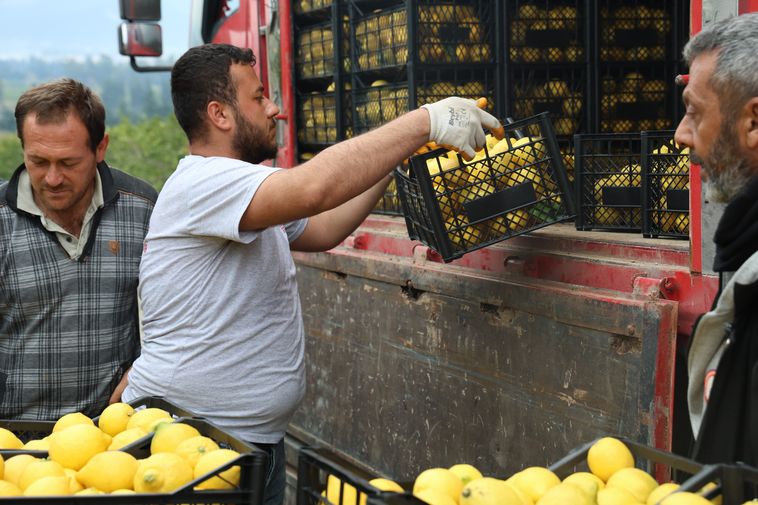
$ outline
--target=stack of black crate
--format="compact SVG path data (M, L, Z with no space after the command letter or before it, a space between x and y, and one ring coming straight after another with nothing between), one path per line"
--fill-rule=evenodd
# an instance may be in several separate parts
M349 2L349 38L351 74L353 127L356 134L373 129L416 107L454 95L475 99L488 97L488 110L497 114L496 106L503 103L500 93L503 73L498 71L497 26L496 20L501 8L501 3L487 0L353 0ZM392 184L375 211L400 215L401 211L395 188Z
M299 160L304 161L326 147L351 136L350 95L339 91L349 87L349 63L347 40L346 6L344 2L333 2L325 0L299 0L294 3L293 28L295 47L295 88L297 119L297 139Z

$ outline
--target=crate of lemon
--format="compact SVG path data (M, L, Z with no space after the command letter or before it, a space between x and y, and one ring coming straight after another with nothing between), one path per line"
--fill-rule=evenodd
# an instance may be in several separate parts
M167 402L140 399L136 410L131 404L117 403L110 405L95 419L80 413L70 413L53 422L3 421L0 430L0 500L6 497L44 497L44 503L74 504L80 495L98 495L98 502L108 503L126 500L133 504L167 504L172 503L217 504L228 503L258 505L262 503L266 456L261 450L239 440L203 419L187 417L177 417L163 407L186 413ZM120 495L134 495L127 499Z
M718 465L705 466L688 459L630 441L609 437L604 437L579 448L549 467L528 467L510 476L485 476L471 464L457 464L448 468L430 468L421 472L413 482L400 485L388 479L369 479L344 467L339 458L330 461L328 452L301 454L298 476L298 505L592 505L727 505L747 503L753 498L749 491L758 489L758 470L742 466ZM659 481L650 473L654 471Z
M422 242L439 253L445 261L451 261L466 253L545 226L571 218L573 214L573 201L563 161L548 112L505 124L503 139L487 134L485 147L469 162L455 152L439 148L410 157L410 168L407 173L400 167L394 175L410 238Z

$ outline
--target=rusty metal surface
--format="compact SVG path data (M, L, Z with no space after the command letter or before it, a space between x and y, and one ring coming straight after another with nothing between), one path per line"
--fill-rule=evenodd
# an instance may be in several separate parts
M289 430L307 442L316 441L335 448L378 473L409 481L422 469L468 461L492 476L505 476L525 466L550 464L583 442L604 434L620 434L645 443L665 446L670 422L669 374L676 331L676 303L647 296L584 287L397 256L340 248L326 254L295 254L307 335L308 390ZM667 350L660 360L659 346Z

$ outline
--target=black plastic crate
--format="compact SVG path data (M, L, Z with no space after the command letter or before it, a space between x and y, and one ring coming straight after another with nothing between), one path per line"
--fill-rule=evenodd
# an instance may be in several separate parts
M451 96L456 96L473 99L484 97L488 99L486 110L494 114L495 99L497 94L496 85L496 68L489 67L443 66L445 67L425 68L417 71L415 80L416 92L416 107L441 100Z
M670 70L662 66L613 66L605 69L599 79L599 104L600 132L625 133L649 130L662 130L674 128L674 100L678 92L674 92Z
M353 99L355 104L354 115L354 123L353 127L356 134L362 133L377 127L403 114L409 110L408 99L408 82L390 83L383 80L377 80L367 87L361 87L354 90Z
M411 157L411 169L407 174L398 168L395 173L400 198L410 237L421 241L439 253L445 261L450 261L476 249L570 218L573 214L573 202L560 152L548 113L505 124L505 140L497 145L486 147L470 162L464 162L459 155L449 159L443 149Z
M389 184L383 195L374 208L373 212L378 214L393 215L402 215L402 210L398 195L395 178Z
M706 497L711 500L721 495L723 505L741 504L751 500L758 499L758 469L739 463L734 464L707 465L703 470L688 480L680 487L679 491L697 492L707 485L715 483L715 488L710 490Z
M581 230L602 229L620 231L642 231L642 187L641 142L640 133L635 134L577 134L574 141L575 161L574 172L577 210L576 219L576 229Z
M495 2L480 0L420 0L412 4L416 9L409 18L409 6L407 2L396 2L393 7L377 10L374 2L351 2L351 44L354 67L357 71L367 71L406 65L415 57L420 64L483 63L495 63L494 38L494 22Z
M673 140L674 130L641 133L643 185L643 235L650 237L664 236L685 238L689 237L689 169L690 163L688 150L679 148Z
M304 28L300 28L296 36L296 65L299 79L333 76L335 70L334 43L334 36L331 22L326 22Z
M369 484L369 480L375 477L334 452L327 449L315 447L304 447L299 450L296 498L296 505L359 505L368 497L380 495L380 491ZM326 493L331 478L332 479L332 493Z
M331 6L332 0L296 0L292 2L293 6L293 9L296 14L305 14L322 9L326 8Z
M672 44L672 34L675 18L673 11L674 1L645 1L637 0L621 2L606 0L599 3L598 21L599 27L599 57L602 62L662 62L674 60Z
M578 64L586 62L588 55L586 48L587 17L583 1L565 1L530 0L524 1L506 2L506 12L508 49L507 53L509 62L515 64L540 64L544 65L570 63Z

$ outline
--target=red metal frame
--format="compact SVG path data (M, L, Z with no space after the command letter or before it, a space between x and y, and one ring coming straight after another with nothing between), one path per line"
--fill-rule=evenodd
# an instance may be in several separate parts
M758 0L740 0L739 5L739 14L742 14L752 12L758 12Z

